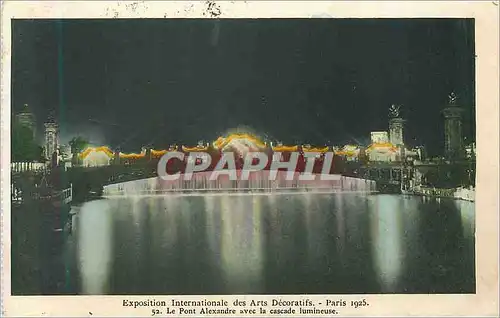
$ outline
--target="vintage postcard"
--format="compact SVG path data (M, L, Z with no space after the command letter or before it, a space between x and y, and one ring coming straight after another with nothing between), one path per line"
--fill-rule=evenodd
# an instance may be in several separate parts
M499 32L499 1L94 1L2 1L1 171L2 227L2 316L17 316L300 317L365 316L498 316Z

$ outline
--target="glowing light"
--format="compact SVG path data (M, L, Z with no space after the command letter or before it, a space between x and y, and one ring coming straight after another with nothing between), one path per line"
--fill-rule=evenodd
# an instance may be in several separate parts
M298 150L298 146L286 146L281 145L273 147L272 146L273 151L278 152L297 152Z
M257 151L267 148L267 144L256 137L248 133L233 133L225 137L220 137L212 143L212 146L220 151L235 150L241 154ZM114 157L114 153L108 146L102 146L100 147L89 147L79 154L80 158L85 159L91 152L103 152L110 158ZM300 149L298 145L285 146L281 144L273 147L271 143L272 150L276 152L296 152ZM192 147L184 145L180 147L183 152L208 152L210 145L205 146L199 145ZM180 148L176 145L172 145L167 149L159 150L151 149L151 156L157 158L163 156L166 152L176 151ZM119 157L123 159L140 159L146 157L146 152L144 148L141 153L119 153ZM315 152L324 153L329 151L329 147L318 147L302 146L301 149L305 152Z
M105 152L103 151L92 151L82 160L84 166L88 166L93 167L99 166L108 165L110 160L110 156Z
M110 212L111 206L109 201L103 200L88 202L83 205L79 213L79 229L77 232L79 245L78 252L78 263L81 275L82 283L82 293L92 295L99 295L106 294L107 290L106 283L111 272L112 260L112 249L113 225Z
M87 147L79 156L83 159L85 159L90 153L95 152L102 152L109 156L109 157L113 157L113 151L112 151L106 146L103 146L99 147Z
M205 152L207 151L209 147L207 146L205 147L201 146L197 145L199 146L191 147L182 146L182 150L185 152Z
M164 155L166 152L167 154L167 150L151 150L151 155L155 157L159 156L160 157Z
M321 153L328 152L329 148L328 146L322 147L324 148L314 147L302 146L302 150L305 152L317 152Z
M336 155L351 157L353 157L358 156L360 151L358 146L352 145L347 145L343 147L342 150L336 151L335 152Z
M124 153L120 153L119 156L120 158L127 159L138 159L146 157L144 153L136 154L138 153L130 153L128 154Z
M225 281L232 285L231 288L244 288L244 290L255 291L263 281L262 272L264 264L263 246L261 229L262 197L243 197L245 196L233 197L224 196L220 198L220 207L218 212L221 221L219 233L215 233L219 236L220 252L220 263L223 270ZM210 236L215 236L213 232ZM215 231L214 227L211 231Z
M402 244L404 235L402 225L402 219L405 215L400 204L401 200L387 196L384 200L372 199L370 203L374 212L371 221L371 239L374 258L375 261L374 266L379 279L383 287L386 291L393 292L397 285L398 280L403 270L403 261L405 257L404 250Z
M214 147L220 150L224 148L233 141L238 139L242 140L246 144L250 143L254 145L256 147L261 149L266 148L266 144L254 136L251 135L247 133L234 133L225 138L223 137L219 137L213 144Z
M372 143L366 150L366 152L375 151L373 150L380 151L385 151L396 152L398 148L391 143Z

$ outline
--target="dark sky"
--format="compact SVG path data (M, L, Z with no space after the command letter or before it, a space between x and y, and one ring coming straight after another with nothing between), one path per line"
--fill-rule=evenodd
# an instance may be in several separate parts
M173 143L194 144L199 140L211 141L229 129L245 125L258 133L288 143L307 142L312 144L368 142L370 131L387 130L387 108L394 103L403 105L403 113L407 120L405 139L409 145L425 144L431 152L440 152L443 142L443 121L440 112L447 100L447 96L453 89L459 96L460 102L466 109L464 127L466 137L474 139L474 20L452 19L342 19L188 20L17 20L13 22L13 60L12 105L16 113L27 102L36 114L41 135L42 123L53 110L61 126L61 138L64 142L77 133L88 136L92 142L137 152L143 144L152 143L157 149Z

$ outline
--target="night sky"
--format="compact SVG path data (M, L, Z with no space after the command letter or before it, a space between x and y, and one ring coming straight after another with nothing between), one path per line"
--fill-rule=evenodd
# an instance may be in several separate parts
M12 79L12 106L15 113L27 102L37 117L40 136L43 122L52 111L61 126L61 141L66 142L77 133L88 137L92 143L118 147L125 151L139 151L142 145L151 144L156 148L162 148L173 143L193 145L199 140L211 141L233 128L244 126L257 133L285 143L342 144L353 142L369 143L369 131L388 130L388 109L391 104L402 104L403 115L408 120L404 140L411 146L424 144L431 153L440 153L443 146L443 120L440 112L452 90L458 94L460 103L465 108L464 133L469 140L474 139L474 21L460 19L372 19L358 20L346 19L184 20L17 20L13 22Z

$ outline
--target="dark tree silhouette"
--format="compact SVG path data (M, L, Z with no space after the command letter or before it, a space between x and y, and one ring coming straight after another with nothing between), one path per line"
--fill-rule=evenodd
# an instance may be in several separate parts
M70 140L69 144L71 148L72 158L72 163L74 164L78 164L78 154L80 153L88 146L89 142L84 138L80 136L76 136L78 137L74 137Z
M12 162L20 162L43 161L43 149L41 146L37 145L33 137L33 133L31 129L21 124L14 120L12 123L11 152L11 158Z

